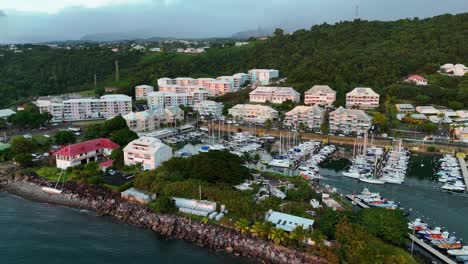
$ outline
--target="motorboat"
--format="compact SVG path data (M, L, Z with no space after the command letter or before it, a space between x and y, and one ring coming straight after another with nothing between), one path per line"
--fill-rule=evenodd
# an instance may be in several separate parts
M461 249L462 247L462 245L460 241L456 241L455 243L447 243L439 244L438 243L437 248L445 250L456 249Z
M447 253L452 256L468 256L468 246L464 246L460 249L458 249L448 250Z
M466 185L461 181L458 180L454 182L456 183L447 183L442 186L442 189L453 192L464 192L466 188Z
M443 232L441 233L443 234L428 234L424 235L424 239L425 238L429 240L444 240L449 238L449 232L445 231Z
M429 235L442 234L442 229L440 227L436 227L432 230L428 229L426 230L422 230L418 231L419 234L424 235Z
M417 218L413 221L408 223L408 229L413 229L417 231L426 230L428 229L428 224L424 222L419 218Z

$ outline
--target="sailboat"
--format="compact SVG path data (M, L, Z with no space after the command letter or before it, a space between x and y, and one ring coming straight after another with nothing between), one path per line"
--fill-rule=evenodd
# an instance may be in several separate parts
M54 188L50 187L44 187L40 188L45 192L52 195L56 195L61 194L63 190L63 186L62 185L62 190L57 189L59 182L61 178L64 173L64 172L63 168L60 173Z

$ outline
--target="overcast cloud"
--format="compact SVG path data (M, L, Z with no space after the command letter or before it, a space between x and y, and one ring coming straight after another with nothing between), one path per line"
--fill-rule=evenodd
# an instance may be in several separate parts
M153 36L164 36L193 38L202 37L226 37L236 32L254 29L258 27L269 28L282 27L289 31L301 28L309 28L315 24L326 22L331 23L342 20L352 20L355 16L355 6L359 4L359 15L361 19L374 20L391 20L416 17L423 18L448 13L454 14L468 12L468 0L303 0L141 0L0 0L0 42L36 42L58 40L71 40L80 39L83 35L97 33L133 33L148 37Z

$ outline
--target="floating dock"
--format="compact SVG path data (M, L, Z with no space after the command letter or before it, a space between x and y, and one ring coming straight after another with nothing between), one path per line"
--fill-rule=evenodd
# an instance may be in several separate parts
M464 159L465 158L463 158L459 156L458 158L460 166L464 180L466 187L466 191L468 191L468 171L466 163Z
M370 208L369 206L364 203L358 198L357 198L353 195L346 195L346 198L350 200L355 203L362 208L367 209L365 208Z
M416 244L436 257L445 263L450 264L456 264L456 262L451 259L426 243L425 242L425 241L416 237L411 234L408 234L411 240Z

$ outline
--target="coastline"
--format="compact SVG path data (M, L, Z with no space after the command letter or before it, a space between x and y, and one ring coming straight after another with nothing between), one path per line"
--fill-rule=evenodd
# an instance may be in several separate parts
M120 193L99 186L66 182L62 195L50 195L42 191L41 186L53 186L52 182L33 176L18 176L14 178L10 176L8 180L0 181L0 190L34 201L93 211L102 216L110 216L125 223L154 231L169 237L184 240L215 251L223 251L229 254L246 257L256 262L267 263L286 263L290 264L309 263L327 263L324 259L290 248L275 245L271 242L243 235L232 229L226 227L204 223L178 215L164 215L158 214L143 206L127 202L120 198Z

